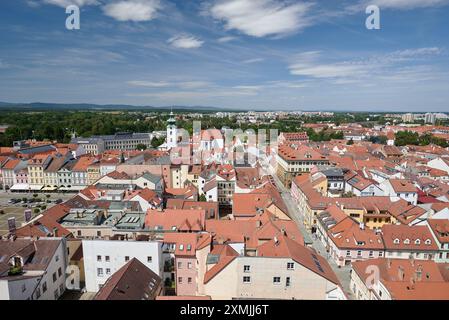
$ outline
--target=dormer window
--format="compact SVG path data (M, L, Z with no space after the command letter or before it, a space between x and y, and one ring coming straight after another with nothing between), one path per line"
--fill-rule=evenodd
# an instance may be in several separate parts
M395 239L394 240L394 244L399 244L400 242L401 241L397 238Z
M404 242L404 244L410 244L410 240L409 239L405 239Z
M179 245L179 250L182 251L183 251L184 247L184 245L182 244Z
M431 240L429 239L428 238L425 242L426 245L430 245L431 244Z
M421 242L420 239L416 239L415 241L415 245L420 245Z

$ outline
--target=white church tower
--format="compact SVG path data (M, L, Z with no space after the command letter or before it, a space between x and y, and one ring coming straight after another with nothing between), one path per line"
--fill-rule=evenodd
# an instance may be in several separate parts
M177 132L176 121L174 117L173 110L170 114L170 117L167 122L168 122L167 127L167 138L166 142L167 148L172 148L177 146Z

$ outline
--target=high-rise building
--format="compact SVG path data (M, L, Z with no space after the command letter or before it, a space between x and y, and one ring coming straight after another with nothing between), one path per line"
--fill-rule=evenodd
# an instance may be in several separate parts
M436 114L434 113L426 113L425 116L425 123L435 124L436 120Z
M404 114L402 117L402 121L405 122L414 122L415 118L414 114L410 113L406 113L408 114Z

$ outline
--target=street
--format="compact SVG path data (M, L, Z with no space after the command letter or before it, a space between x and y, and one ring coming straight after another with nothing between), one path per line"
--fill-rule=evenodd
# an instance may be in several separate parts
M303 215L299 211L291 196L290 190L283 185L275 173L271 173L265 169L265 173L273 176L274 181L287 207L289 214L293 221L295 221L300 231L304 236L308 236L312 242L312 247L322 256L327 260L339 280L348 299L352 299L352 294L350 288L350 274L351 266L338 267L332 258L330 258L324 246L321 241L317 240L310 232L306 230L303 220Z

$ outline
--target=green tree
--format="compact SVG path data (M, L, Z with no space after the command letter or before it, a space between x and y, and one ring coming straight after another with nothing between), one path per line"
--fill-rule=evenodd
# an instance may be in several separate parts
M147 146L143 144L139 144L136 146L136 150L146 150L147 148Z

